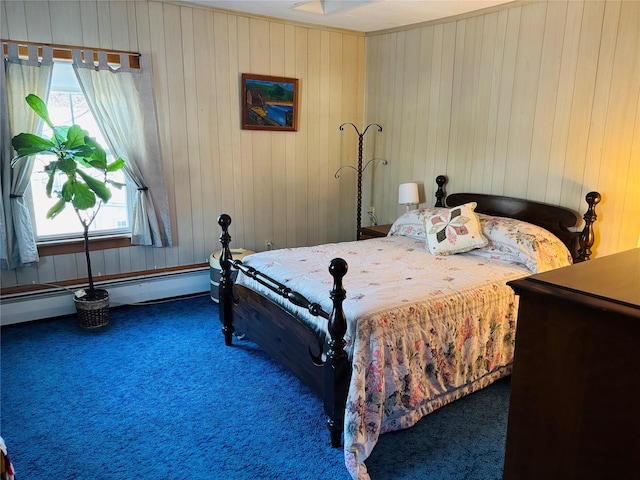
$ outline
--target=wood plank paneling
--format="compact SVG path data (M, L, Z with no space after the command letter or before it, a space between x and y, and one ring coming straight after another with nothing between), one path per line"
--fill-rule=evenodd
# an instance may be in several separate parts
M266 240L272 240L277 248L341 239L343 233L353 239L355 232L338 227L352 221L355 196L353 185L342 185L332 177L340 155L338 126L345 117L359 124L363 119L365 58L365 35L312 28L270 19L232 14L205 7L144 0L91 0L33 1L2 1L2 37L18 40L140 51L151 55L165 177L175 246L163 249L138 247L91 252L95 271L104 274L140 271L205 262L212 250L219 249L217 216L224 211L232 215L233 246L264 250ZM301 96L298 133L240 130L240 74L244 72L296 77L300 80ZM40 264L1 274L3 286L83 277L86 273L77 255L41 259Z
M254 249L264 250L266 240L273 240L273 221L274 213L273 209L272 156L272 146L276 136L270 132L262 131L253 131L250 136L252 165L254 174L253 181L253 188L255 204L253 212L255 217L254 222L257 236L254 240ZM263 74L270 75L270 35L269 22L259 19L249 19L249 56L250 66L246 73Z
M284 223L280 225L284 232L285 245L291 245L295 244L295 226L296 204L295 200L296 196L295 189L295 153L296 135L287 135L285 139L284 171L280 173L284 178L286 188L285 189L286 207L284 211L280 213L280 217ZM293 25L285 25L285 77L296 78L296 51L306 49L306 45L298 45L296 42L296 27ZM303 83L299 87L306 90L307 86ZM307 78L312 77L308 73Z
M111 21L112 21L110 8L112 3L118 3L116 2L112 2L96 1L97 8L98 26L98 36L101 48L114 48L111 27Z
M489 113L486 120L487 130L487 143L485 151L482 186L483 185L482 191L486 192L491 191L493 184L493 173L494 169L500 101L501 74L504 62L505 39L506 35L509 10L503 10L498 13L496 27L493 58L491 76L492 77L490 89L486 94L490 97Z
M101 46L99 34L99 17L97 9L97 2L93 1L79 2L79 9L81 17L80 29L82 36L82 42L79 44L85 46ZM77 43L69 43L69 45L77 45Z
M230 55L225 44L225 38L233 38L237 35L235 27L232 34L230 30L230 18L226 15L214 14L213 23L213 57L214 67L211 78L213 82L211 86L212 103L210 107L212 112L212 136L216 148L212 149L211 167L216 178L210 186L216 190L215 198L220 201L221 213L239 212L234 216L234 221L238 223L238 215L242 213L242 204L235 204L234 189L234 184L231 180L232 171L229 167L233 156L233 148L231 140L231 126L228 121L231 115L231 104L234 100L233 96L222 96L216 92L232 91L232 85L238 81L237 74L232 78L227 74L230 70Z
M205 207L212 198L215 204L220 204L220 178L217 165L219 160L217 136L213 133L217 131L217 117L215 113L217 108L215 59L214 50L214 17L213 12L199 12L193 18L193 26L194 32L198 32L198 41L194 43L196 95L196 124L199 160L201 164L201 171L199 176L200 196L197 202L201 210L202 220L201 233L203 237L203 244L201 249L195 247L196 255L216 250L219 244L215 228L219 213Z
M128 24L135 25L135 18L129 23L128 12L128 3L125 1L121 1L117 2L109 2L110 33L112 41L111 40L112 49L127 51L136 50L129 40L130 29Z
M67 28L70 24L81 25L81 6L79 1L66 1L56 2L55 7L51 9L52 39L53 43L64 45L83 45L82 30Z
M622 219L640 219L640 180L640 135L635 134L630 154L629 169L626 177L627 181L625 188L625 196L622 211ZM631 246L633 246L633 240L637 233L637 246L640 247L640 228L637 221L625 222L623 221L621 230L620 239L618 243L618 249L622 251L629 248L628 237L632 239ZM634 128L637 133L640 128L640 94L636 108L636 117L634 123Z
M161 147L163 155L163 169L167 188L169 195L169 206L172 229L173 243L179 242L179 234L176 230L176 218L174 198L173 165L170 153L172 149L172 134L169 107L169 93L167 77L172 68L173 62L164 52L165 38L165 28L160 28L163 24L163 5L156 2L149 2L149 24L150 44L155 50L151 50L153 69L154 87L156 98L156 108L159 124L159 132ZM153 249L153 264L149 266L149 269L165 268L176 264L168 259L168 252L176 249L164 249Z
M50 6L48 1L30 1L24 2L24 9L29 40L35 42L50 43L53 41L53 37L51 29L51 21Z
M309 85L310 79L303 74L312 69L309 65L308 53L314 51L310 44L314 33L305 28L297 27L295 34L296 49L295 54L295 76L300 79L302 83L299 99L300 103L298 133L296 137L294 159L295 164L293 198L296 207L295 214L295 245L308 245L307 214L309 205L307 195L308 187L307 182L308 150L307 152L308 138L314 134L309 130L309 116L317 112L309 112L309 100L310 96ZM320 32L321 36L327 32Z
M205 199L203 193L201 159L199 128L199 106L197 93L196 64L195 49L200 33L194 29L194 13L192 8L181 8L182 47L184 70L185 111L186 141L187 141L185 154L187 163L184 167L189 180L189 193L185 192L184 197L190 201L184 203L190 214L188 220L191 226L191 239L193 251L193 256L187 260L181 258L181 263L192 264L202 260L202 257L195 253L204 251L204 227L203 208Z
M412 30L367 35L366 120L384 122L386 131L383 155L392 160L397 151L394 143L401 137L403 144L413 141L419 146L409 165L413 172L422 172L427 204L431 205L435 174L450 174L449 192L469 189L486 193L505 194L561 204L584 214L586 192L598 189L604 196L598 208L596 255L605 255L636 246L640 227L628 218L636 218L640 203L638 104L640 100L640 3L609 1L555 1L507 6L498 12L419 27L422 38L429 38L433 49L428 62L422 55L416 76L429 78L429 87L415 89L412 75L398 75L397 71L409 71L416 63L409 46L389 59L389 52L398 52L397 43ZM384 179L376 179L372 202L382 206L378 211L381 224L393 221L399 213L394 194L408 164L391 160ZM421 128L416 128L416 139L408 139L405 119L412 114L408 109L389 108L398 105L427 105L425 122L427 134L424 148ZM425 149L425 156L416 154Z
M286 136L295 134L283 131L283 135L273 135L270 155L272 159L270 172L271 180L271 192L286 192L286 178L283 173L286 166L285 152L286 148ZM269 42L270 62L269 71L272 76L285 76L286 47L285 40L285 24L270 23L269 28ZM265 239L273 242L275 248L286 244L286 217L282 218L281 212L286 212L286 195L274 195L271 209L273 213L272 220L272 237Z
M563 26L566 20L567 6L566 2L553 2L547 4L545 24L546 28L543 35L541 60L536 101L529 167L529 174L527 180L527 193L532 199L540 201L545 198L546 191L547 177L549 170L551 145L553 132L554 108L549 107L556 104L557 100L562 51ZM541 184L545 188L540 188Z
M526 192L528 181L533 129L535 117L536 93L539 87L539 73L541 64L542 42L532 42L531 38L542 38L544 34L546 3L539 3L524 11L520 19L520 26L518 34L518 49L516 61L513 92L509 126L509 134L507 148L507 162L505 172L506 177L512 179L505 185L504 194L511 196L522 196Z
M124 24L128 27L128 32L129 46L126 50L133 51L140 51L141 49L138 39L139 35L136 29L138 25L137 19L136 0L127 0L127 22Z
M28 38L25 7L24 2L20 1L6 1L1 3L5 19L2 23L3 27L3 38L14 39L23 39Z
M432 196L427 193L433 191L424 180L428 178L433 179L438 175L438 167L436 163L436 149L439 125L433 119L438 118L438 112L440 100L439 91L440 84L439 79L441 68L442 54L443 28L441 24L438 28L423 30L422 37L426 43L425 48L427 50L422 58L429 59L424 62L420 73L422 78L428 78L428 88L421 89L421 96L427 97L428 106L424 111L424 122L427 126L425 141L425 152L422 162L418 156L415 162L425 163L424 175L422 178L415 176L416 180L423 182L424 198L420 198L425 206L433 205Z
M241 244L236 243L237 246L243 246L251 250L264 250L263 245L258 249L255 239L255 201L253 187L254 170L251 143L251 132L246 130L239 130L239 139L238 143L240 160L242 167L242 184L240 191L242 195L242 204L235 207L231 204L228 211L234 216L241 206L242 210L242 222L241 231L244 235L245 243ZM236 29L238 46L237 71L232 68L234 60L230 55L229 75L229 85L233 92L233 85L237 84L240 90L240 74L245 73L251 73L251 67L249 37L249 19L240 17L236 18L229 15L229 28L237 23ZM238 102L243 101L242 93L239 89L236 97L230 97L230 103L226 105L228 109L227 113L228 117L224 125L220 124L221 129L226 128L233 136L240 127L240 108L235 106L234 99L238 98ZM223 178L223 187L229 180ZM221 146L227 143L221 138ZM225 157L221 156L221 161L225 161ZM221 197L225 203L225 194ZM234 233L239 228L235 226Z
M473 160L470 166L469 190L482 191L485 180L485 169L486 151L488 143L487 119L491 112L491 95L487 93L478 94L472 99L476 103L475 124L472 151L471 155ZM477 40L480 50L477 56L478 61L474 69L474 74L478 76L477 92L491 92L493 77L497 30L498 14L494 13L483 17L482 29ZM437 174L432 171L431 178Z
M562 193L559 202L564 204L581 195L582 191L582 185L573 179L581 177L585 167L587 142L590 132L589 124L592 117L592 113L595 90L595 85L598 63L594 53L598 51L601 39L604 2L587 2L584 7L576 65L576 70L573 99L567 140L566 161L564 166L563 179L568 180L563 182Z
M243 212L243 201L245 197L246 187L245 178L246 171L243 163L241 142L240 117L240 104L242 96L240 84L239 64L240 54L240 45L237 25L238 21L235 16L227 16L229 36L229 65L226 75L229 81L229 94L228 98L232 107L237 100L237 108L230 107L230 118L227 122L231 133L231 155L230 160L233 166L233 185L234 203L237 207L233 210L237 223L234 230L238 246L250 245L244 230L247 220ZM219 226L215 232L219 237Z
M258 139L253 136L254 131L241 130L239 139L242 170L243 193L242 203L227 211L234 217L236 211L242 211L245 244L236 243L236 247L241 246L254 251L264 250L263 244L258 248L255 219L257 210L254 192L254 164L252 142ZM238 17L237 22L238 56L237 60L238 70L235 75L235 79L231 79L239 84L241 73L252 73L250 49L250 22L248 18ZM227 122L232 113L242 111L229 103L226 117L219 116L219 127L222 131L227 128L230 133L232 125ZM222 191L229 180L223 177ZM221 161L228 161L228 157L221 155ZM243 101L241 92L237 97L239 101ZM239 129L240 118L236 121ZM223 193L223 204L225 201L225 194ZM266 132L255 132L260 135ZM233 97L228 100L233 103ZM224 48L224 43L219 47ZM239 227L235 226L234 231ZM222 87L220 91L225 91Z
M504 42L503 59L500 73L499 100L497 118L497 125L494 155L494 161L492 165L492 191L499 194L505 194L505 178L508 159L508 143L510 131L513 97L513 93L515 74L515 68L517 60L517 50L521 13L521 9L509 9L507 13L507 21ZM451 160L455 162L456 158Z
M413 166L416 157L415 152L417 130L422 129L425 125L423 117L418 117L417 111L418 105L415 100L418 96L420 56L421 52L420 30L410 30L405 35L401 49L404 53L400 74L405 78L402 99L398 106L403 110L402 120L403 124L399 141L399 149L397 159L399 163L400 183L416 181L413 175ZM377 136L374 129L369 136Z
M6 3L4 2L0 2L0 38L10 38L10 36L7 16Z
M615 51L615 46L621 6L620 2L608 2L605 6L599 57L598 62L591 123L586 155L586 162L582 185L584 186L597 184L601 169L607 168L602 148L607 120L607 116ZM596 246L601 239L596 238ZM601 192L607 194L609 192Z
M175 227L179 249L167 253L167 266L184 265L194 263L193 240L193 232L191 228L191 201L189 193L191 186L191 179L189 174L188 153L186 99L184 61L184 55L182 47L183 35L181 20L181 8L173 5L165 5L163 12L164 45L165 55L171 66L167 71L168 105L168 115L167 119L170 125L171 137L171 149L167 152L171 160L171 171L165 171L165 177L169 179L167 186L175 208Z
M390 164L374 163L364 175L363 225L369 205L374 205L381 224L393 221L404 209L397 204L397 185L405 180L424 183L424 204L433 204L435 174L451 174L449 192L469 189L516 195L565 205L582 213L585 193L598 188L604 195L599 209L597 256L636 246L638 225L625 219L638 217L638 173L639 35L639 2L563 1L521 4L488 14L403 30L366 36L217 11L213 9L153 1L67 1L62 8L78 7L74 24L62 21L51 5L59 2L10 0L2 3L2 28L10 39L50 43L64 39L93 47L135 49L151 55L165 175L176 246L162 249L139 247L94 254L110 274L200 263L218 244L217 214L225 211L233 216L233 246L264 250L264 240L275 240L276 248L355 238L355 174L347 168L338 180L332 177L338 167L357 162L357 136L351 131L339 132L338 125L349 120L361 128L372 122L382 124L383 131L366 134L364 159L385 158ZM241 131L239 77L242 72L291 76L300 79L299 132ZM2 284L48 282L82 276L76 258L43 258L37 265L2 274Z
M640 133L636 121L637 99L640 94L640 36L637 31L640 20L640 2L622 2L618 27L607 116L607 122L604 133L603 150L603 161L606 168L601 168L599 182L604 185L603 189L607 194L606 220L621 227L611 232L611 242L615 246L627 245L627 241L621 235L631 233L629 228L624 225L630 220L623 216L627 187L640 184L640 178L633 178L628 175L638 171L637 164L640 158L631 156L633 141ZM635 225L635 230L639 230L637 217L630 221ZM631 247L637 239L634 235L631 239ZM638 196L634 202L640 203Z

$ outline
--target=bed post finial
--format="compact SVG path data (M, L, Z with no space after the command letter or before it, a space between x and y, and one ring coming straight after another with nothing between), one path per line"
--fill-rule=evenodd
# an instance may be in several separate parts
M218 287L219 311L219 316L220 320L223 325L222 329L225 339L225 344L231 347L234 330L233 321L233 280L231 276L231 263L232 257L229 246L231 239L228 229L231 223L231 217L227 214L221 214L218 218L218 223L223 230L219 238L222 245L221 254L219 260L221 272L221 279Z
M595 207L601 200L601 195L595 191L587 193L585 199L588 205L588 210L584 215L585 225L578 239L579 245L576 262L581 262L590 259L591 253L591 248L595 239L593 224L597 219L597 216L595 212Z
M444 175L440 175L436 177L436 183L438 186L437 190L435 194L436 199L435 207L445 207L443 200L445 196L444 186L447 181L447 177Z
M341 258L335 258L330 262L329 271L334 280L333 287L330 293L333 306L328 322L328 329L330 336L324 367L325 373L324 408L331 437L331 446L338 448L341 444L341 435L343 427L347 393L351 371L348 358L344 348L346 344L344 337L347 329L347 323L342 304L347 295L343 286L342 281L348 270L347 262Z

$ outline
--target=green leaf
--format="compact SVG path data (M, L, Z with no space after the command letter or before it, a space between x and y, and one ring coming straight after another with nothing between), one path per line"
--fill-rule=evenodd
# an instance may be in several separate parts
M47 197L51 198L52 187L57 169L57 163L59 162L50 162L50 163L46 168L47 173L49 176L46 186L46 191Z
M46 105L43 100L34 94L29 94L25 99L28 104L34 110L38 116L44 120L51 129L55 128L54 127L49 117L48 111Z
M126 185L123 183L118 182L108 179L107 178L107 183L111 185L116 188L120 189L124 187Z
M76 183L72 203L74 207L79 210L85 210L91 208L95 206L96 200L95 194L91 191L87 185L82 183Z
M14 136L11 142L17 154L12 160L11 165L14 166L18 159L23 157L41 153L52 154L55 144L48 140L39 136L27 133L22 133Z
M82 146L86 145L85 141L85 137L88 133L79 126L74 124L75 125L70 126L67 132L66 140L65 145L66 149L73 149Z
M84 141L93 149L93 153L89 159L89 163L93 168L97 168L103 170L107 169L107 160L106 153L104 150L97 142L94 138L87 136Z
M63 158L58 161L58 169L65 173L65 174L73 176L77 170L77 165L76 161L72 158Z
M105 172L107 167L106 158L106 156L104 159L96 158L91 158L86 162L85 163L88 168L92 168L97 169L103 172Z
M68 131L70 127L68 126L54 126L53 129L53 135L52 140L56 141L58 149L63 149L67 138Z
M47 211L46 217L47 219L51 219L58 215L59 213L63 211L66 205L66 201L64 199L60 199L56 204Z
M88 160L87 158L79 156L74 158L74 161L78 162L78 164L82 167L86 169L90 169L94 168Z
M82 159L82 161L86 161L83 159L90 158L93 154L93 149L89 146L85 145L81 145L74 148L66 149L70 156L74 156Z
M21 133L15 136L14 136L11 142L13 147L18 151L25 148L38 148L42 150L47 150L55 147L55 144L49 140L33 134L27 133Z
M103 202L107 203L111 196L112 195L105 183L80 170L76 171L82 178L88 186Z
M69 180L63 184L60 194L62 199L66 202L72 201L74 195L76 191L76 187L77 183L71 180Z
M112 163L106 166L108 167L106 168L107 172L112 172L117 171L123 168L125 163L124 159L120 158L119 158Z

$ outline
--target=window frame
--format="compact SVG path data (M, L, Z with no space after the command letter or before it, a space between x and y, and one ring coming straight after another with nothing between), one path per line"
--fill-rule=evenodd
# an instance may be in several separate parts
M127 169L127 177L134 186L128 190L134 200L128 202L134 217L140 212L141 219L130 223L131 233L125 236L97 237L101 233L92 234L92 249L113 248L125 246L173 247L172 220L169 213L169 193L163 180L163 164L156 159L162 159L155 104L141 103L141 99L153 96L153 82L151 76L151 55L136 52L92 47L24 41L12 41L1 38L5 62L37 67L50 67L53 62L62 60L71 61L79 68L116 71L120 70L126 78L126 86L136 97L135 113L154 117L139 125L132 125L151 142L143 151L127 144L122 147L130 153L122 155L134 155L138 158L132 170ZM60 240L43 242L34 238L34 230L31 224L32 215L30 210L32 199L29 180L22 177L27 182L22 182L17 195L24 198L17 210L17 221L8 222L8 227L16 232L25 248L19 249L5 240L2 245L8 249L7 256L3 251L2 263L12 270L38 262L38 251L49 250L64 253L60 248L81 251L79 240ZM138 199L146 194L148 189L154 192L142 206L138 205ZM46 82L41 82L38 93L43 99L46 95ZM9 193L2 191L7 205L14 205L8 199ZM108 114L104 121L110 122ZM124 104L118 103L119 109ZM73 244L79 245L75 250ZM118 125L112 125L119 130Z
M75 253L84 251L83 231L55 234L39 234L38 225L32 188L32 178L30 177L29 186L25 192L34 233L35 241L40 255L44 255L41 250L45 252L69 253ZM128 228L97 230L89 230L88 234L91 239L92 247L97 249L116 248L112 245L124 246L122 239L126 239L129 247L131 245L132 227L136 185L125 171L123 171L126 193L126 207L128 223ZM71 64L70 60L54 58L53 67L57 64ZM54 85L50 85L45 102L48 106L49 96ZM43 121L40 121L38 127L40 136L42 133ZM84 95L78 83L78 92ZM53 90L66 92L66 90ZM68 93L73 93L70 89Z

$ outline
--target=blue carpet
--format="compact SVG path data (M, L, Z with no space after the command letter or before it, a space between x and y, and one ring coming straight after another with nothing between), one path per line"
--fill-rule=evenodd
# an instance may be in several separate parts
M63 479L186 479L193 480L226 479L348 480L341 449L330 449L321 401L252 343L236 341L234 348L225 348L217 316L217 306L206 296L151 305L115 308L110 311L110 326L97 332L80 330L75 316L6 327L1 331L1 434L10 449L18 480ZM502 478L510 380L504 379L491 386L443 408L424 418L413 428L383 435L367 463L373 480L399 479L420 480L489 480Z

